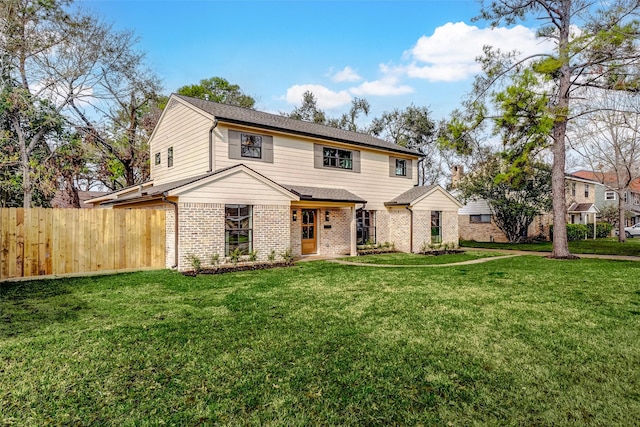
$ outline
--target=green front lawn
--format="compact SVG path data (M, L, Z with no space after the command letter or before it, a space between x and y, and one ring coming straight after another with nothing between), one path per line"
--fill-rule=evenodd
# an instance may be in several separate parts
M569 246L570 252L576 254L600 254L617 255L640 256L640 238L633 238L627 239L625 243L618 242L617 238L602 238L604 239L570 241ZM467 248L486 248L512 250L535 251L552 252L552 242L547 242L525 243L520 244L500 243L480 242L461 240L459 246Z
M637 425L640 411L640 263L588 259L563 261L527 256L462 266L431 268L372 268L340 265L321 261L300 263L296 267L191 278L166 271L0 285L0 425L32 426L53 425L313 425Z
M503 254L493 252L469 251L465 251L464 253L436 255L432 255L401 253L390 253L340 258L342 260L366 264L406 265L436 265L463 262L483 258L499 256Z

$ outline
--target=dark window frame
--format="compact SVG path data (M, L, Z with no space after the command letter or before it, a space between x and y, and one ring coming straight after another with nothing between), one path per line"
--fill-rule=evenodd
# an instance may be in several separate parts
M357 244L361 245L364 244L377 244L376 227L376 216L375 211L371 210L358 209L356 212L356 216Z
M442 243L442 211L431 211L431 244L438 244Z
M156 153L155 154L155 164L156 166L161 164L161 154L162 153L158 152Z
M407 175L407 160L405 159L395 159L396 166L395 167L395 175L398 176L406 177Z
M169 167L173 167L174 163L174 154L173 147L169 147L167 150L167 166Z
M245 158L256 159L262 159L263 155L263 139L261 135L252 134L246 133L240 133L240 151L241 157Z
M589 184L585 184L584 193L585 198L588 198L590 193L590 188Z
M470 223L491 223L491 214L478 214L474 215L470 215L469 218Z
M349 170L353 170L354 155L352 150L347 150L339 148L333 147L323 147L323 167Z
M247 256L253 249L253 205L229 204L225 206L225 256L229 256L236 248L240 248L242 254Z

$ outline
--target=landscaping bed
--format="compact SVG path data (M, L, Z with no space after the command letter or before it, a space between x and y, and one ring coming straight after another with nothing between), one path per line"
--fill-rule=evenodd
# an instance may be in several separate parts
M182 272L182 275L194 277L200 274L220 274L244 271L262 270L276 268L289 267L294 265L293 262L285 261L281 261L279 262L249 262L234 264L222 264L216 267L206 268L202 268L198 270L190 270Z

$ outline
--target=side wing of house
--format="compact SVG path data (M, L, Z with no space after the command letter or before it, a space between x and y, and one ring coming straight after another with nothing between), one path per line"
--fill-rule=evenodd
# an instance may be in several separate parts
M215 122L213 117L177 99L171 97L149 141L151 174L152 179L156 185L172 182L214 171L210 166L208 152L210 130Z
M291 202L299 199L297 195L249 169L242 165L212 175L188 185L183 186L167 192L167 197L177 203L176 211L170 211L168 220L175 220L175 212L179 214L178 223L177 244L169 242L167 258L169 262L177 259L178 270L188 268L188 255L196 255L207 265L214 254L223 259L237 249L244 254L255 252L259 259L265 259L272 251L279 255L286 251L291 245L290 208Z

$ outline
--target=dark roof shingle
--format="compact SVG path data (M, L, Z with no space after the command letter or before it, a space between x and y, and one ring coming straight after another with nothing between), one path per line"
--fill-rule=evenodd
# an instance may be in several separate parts
M431 185L427 186L416 186L401 194L390 201L384 204L388 206L397 205L410 205L414 201L419 198L423 195L429 192L438 185Z
M174 96L214 116L220 121L237 124L252 125L266 129L283 131L300 135L321 138L333 141L380 149L417 156L423 156L420 152L380 139L370 135L299 120L293 119L287 117L249 109L217 103L187 96L174 94Z
M366 200L346 190L340 189L316 187L294 185L280 184L285 188L291 191L300 197L301 200L326 201L358 203L366 203Z

